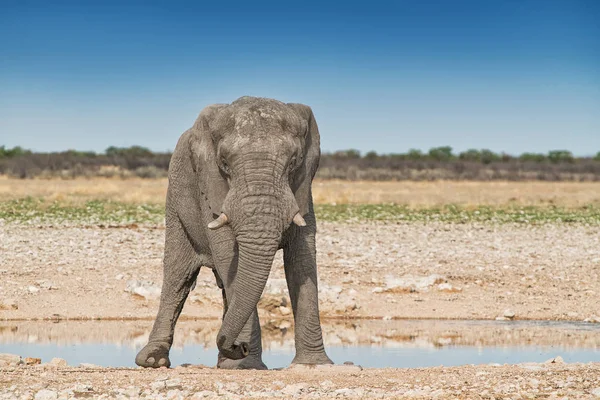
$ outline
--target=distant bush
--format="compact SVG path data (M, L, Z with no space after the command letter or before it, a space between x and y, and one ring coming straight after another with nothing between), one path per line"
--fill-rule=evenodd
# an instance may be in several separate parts
M317 177L324 179L377 180L542 180L600 181L600 152L593 157L579 159L567 150L554 150L547 154L535 153L525 153L515 157L485 149L470 149L455 155L450 146L433 147L427 153L414 148L405 153L379 154L372 150L362 155L358 150L352 149L322 154ZM43 177L57 177L66 178L99 176L124 178L135 176L152 179L167 176L171 153L155 153L145 147L135 146L124 148L110 147L103 153L72 150L50 153L35 153L20 147L9 149L0 145L0 173L20 178Z

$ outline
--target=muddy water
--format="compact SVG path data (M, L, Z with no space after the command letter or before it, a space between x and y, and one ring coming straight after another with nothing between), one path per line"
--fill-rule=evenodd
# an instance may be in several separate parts
M359 321L328 322L323 325L325 343L330 357L337 363L349 361L368 367L407 367L448 366L470 364L541 362L560 355L566 362L581 362L600 361L600 324L543 322L437 321ZM146 343L151 327L151 321L88 321L84 322L62 321L58 322L0 322L0 353L12 353L27 357L39 357L44 363L55 357L65 358L71 366L88 363L104 366L134 366L135 353ZM202 364L214 367L217 356L215 342L219 321L182 321L178 324L171 359L173 366L184 364ZM294 332L289 320L271 321L263 327L264 362L271 368L286 367L294 356Z

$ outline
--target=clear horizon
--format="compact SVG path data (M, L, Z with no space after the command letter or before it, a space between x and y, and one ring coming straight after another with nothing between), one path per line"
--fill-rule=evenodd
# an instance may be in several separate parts
M102 152L109 146L126 147L137 144L158 152L172 150L180 134L190 127L202 108L213 103L230 102L246 94L311 105L320 127L323 152L351 149L388 154L448 145L457 153L473 148L516 155L527 152L546 153L551 150L570 150L577 156L594 156L600 149L600 23L600 2L590 0L558 1L410 1L332 4L263 2L255 4L229 2L225 5L178 1L77 2L68 0L49 3L38 1L7 1L0 16L0 145L42 151L87 150Z

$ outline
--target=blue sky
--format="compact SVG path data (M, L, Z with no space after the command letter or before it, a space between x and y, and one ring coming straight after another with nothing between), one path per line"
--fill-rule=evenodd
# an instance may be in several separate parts
M600 0L494 1L417 1L321 2L251 1L246 2L120 1L52 1L2 0L0 4L0 145L21 146L40 151L56 151L70 149L102 151L109 146L143 145L157 151L173 149L180 134L189 127L206 104L232 101L245 94L310 104L320 125L323 151L353 148L387 153L449 145L459 152L471 148L484 148L516 154L528 151L544 152L554 149L568 149L579 155L592 155L600 149Z

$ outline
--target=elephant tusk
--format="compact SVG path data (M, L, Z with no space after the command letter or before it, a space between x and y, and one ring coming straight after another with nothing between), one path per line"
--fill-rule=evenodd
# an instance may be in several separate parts
M296 213L293 219L293 222L298 226L302 227L306 226L306 223L303 217L298 213Z
M208 224L208 228L211 229L217 229L223 226L228 223L228 218L225 213L221 213L219 217Z

